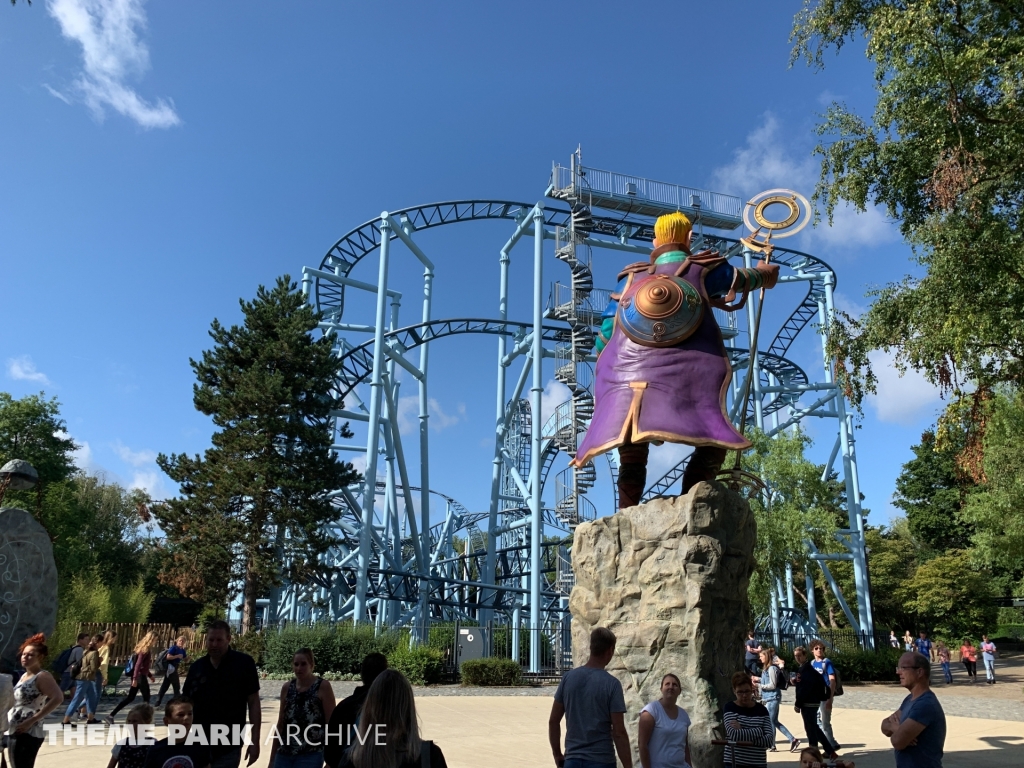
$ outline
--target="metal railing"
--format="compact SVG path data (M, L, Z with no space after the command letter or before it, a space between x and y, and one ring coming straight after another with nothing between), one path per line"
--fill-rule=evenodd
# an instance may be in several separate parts
M598 195L609 195L619 197L632 197L679 209L693 208L694 197L699 200L701 209L708 213L715 213L730 217L740 218L744 200L737 197L721 193L602 170L589 167L579 167L582 178L578 188L572 189L577 182L570 168L555 164L552 175L552 182L556 195L573 192L585 200L588 192Z
M889 637L888 632L863 633L852 629L821 628L815 633L779 633L777 645L771 630L756 632L755 639L764 646L773 645L789 654L798 646L806 647L815 639L822 640L831 652L850 653L871 649L873 641L874 649L889 648Z

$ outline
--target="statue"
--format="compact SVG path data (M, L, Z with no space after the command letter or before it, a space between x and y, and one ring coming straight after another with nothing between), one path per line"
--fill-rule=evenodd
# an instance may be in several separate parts
M724 405L731 376L731 365L711 306L733 312L743 306L750 291L775 287L779 266L763 262L751 269L734 267L714 249L691 254L692 222L679 211L657 218L651 260L628 265L619 275L619 283L606 310L596 345L598 356L595 373L595 413L572 464L580 467L611 448L619 448L619 509L639 505L645 486L649 443L673 442L695 446L681 484L684 495L698 482L714 480L729 450L748 449L751 444L730 422Z

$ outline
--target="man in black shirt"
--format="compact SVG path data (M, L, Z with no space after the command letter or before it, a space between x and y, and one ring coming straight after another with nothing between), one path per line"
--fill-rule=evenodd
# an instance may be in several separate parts
M261 711L259 695L260 683L255 663L251 656L230 648L230 627L226 622L218 620L209 625L206 635L207 655L198 659L191 665L183 687L183 694L193 701L195 723L203 727L210 744L212 756L212 768L239 768L242 756L242 746L231 743L233 726L244 728L247 713L251 728L251 742L246 750L247 767L253 765L259 757L260 747ZM219 738L224 739L229 743L215 743Z
M802 645L794 648L794 658L800 666L795 678L795 710L801 714L809 746L816 747L820 744L827 757L832 759L836 756L837 747L820 728L817 718L818 709L821 702L829 700L831 690L822 675L812 666L806 650Z
M370 653L363 660L360 672L362 685L357 687L351 695L341 701L335 708L328 723L324 756L325 764L331 768L336 768L341 764L343 752L355 741L353 730L358 722L359 715L371 684L388 666L386 657L379 653Z

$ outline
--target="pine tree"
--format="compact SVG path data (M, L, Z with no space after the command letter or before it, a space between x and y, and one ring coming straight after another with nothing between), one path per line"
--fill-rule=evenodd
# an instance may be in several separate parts
M195 372L194 401L197 410L211 417L217 429L204 456L160 455L156 462L180 486L181 496L153 509L166 535L165 559L161 579L190 598L222 606L241 592L243 599L242 632L252 626L257 599L286 578L303 578L333 543L326 527L339 516L327 493L359 480L351 465L338 460L331 450L330 412L343 406L334 394L335 365L329 337L313 338L319 318L286 275L270 291L260 285L255 301L240 301L245 323L226 329L215 319L209 332L216 346L191 364ZM351 436L345 427L341 436Z

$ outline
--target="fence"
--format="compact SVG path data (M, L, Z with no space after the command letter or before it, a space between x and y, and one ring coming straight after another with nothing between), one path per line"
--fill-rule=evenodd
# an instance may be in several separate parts
M889 637L887 632L864 633L849 629L821 628L816 634L800 633L780 633L776 641L775 635L769 630L756 632L755 639L763 645L774 645L790 654L796 646L808 646L812 640L819 639L831 650L842 653L849 653L873 649L881 649L889 647Z
M101 634L109 630L116 632L117 636L112 648L110 662L115 665L120 665L128 659L136 646L148 632L153 632L157 638L154 654L170 646L177 637L185 636L186 642L185 649L193 659L197 652L201 654L205 647L205 634L197 632L188 627L180 628L170 624L101 623L80 623L78 629L78 633L87 632L91 635Z

